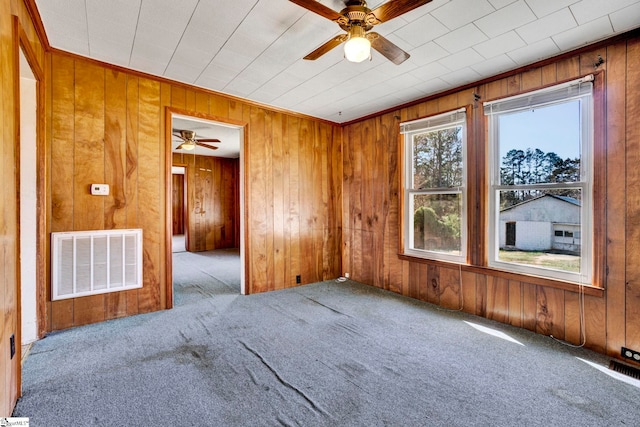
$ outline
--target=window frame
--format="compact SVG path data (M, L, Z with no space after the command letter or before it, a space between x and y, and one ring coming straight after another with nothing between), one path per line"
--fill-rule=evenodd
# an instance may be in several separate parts
M499 99L483 103L488 129L488 160L487 164L489 176L488 201L488 228L487 251L489 267L520 274L527 274L554 280L584 284L590 284L593 279L594 254L593 243L596 238L593 225L594 207L594 173L595 99L593 85L594 77L590 75L579 79L533 91ZM500 191L519 190L547 190L572 188L581 190L580 236L588 236L587 240L581 238L580 267L579 273L521 264L499 260L500 204L499 197ZM500 115L575 101L580 101L580 181L557 183L507 185L500 183L500 169L501 163L498 136L499 132L498 119ZM496 112L490 110L501 103L503 108Z
M464 107L400 124L401 147L403 159L402 188L403 204L402 225L402 242L400 246L403 255L422 259L462 263L467 263L468 255L468 218L468 160L467 151L469 111ZM452 128L462 126L462 168L461 185L456 187L431 188L427 189L413 189L413 135ZM461 199L460 214L460 255L454 255L432 250L416 249L412 247L414 232L413 196L421 194L428 195L442 195L459 194Z

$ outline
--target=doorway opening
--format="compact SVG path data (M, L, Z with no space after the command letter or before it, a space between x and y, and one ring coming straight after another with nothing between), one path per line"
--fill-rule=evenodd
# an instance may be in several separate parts
M38 221L37 214L37 99L37 80L22 49L19 49L20 99L20 139L19 143L20 173L19 197L20 207L20 249L21 305L21 345L26 346L38 340L37 286L37 225Z
M515 246L516 244L516 222L507 222L506 225L506 246Z
M172 191L171 195L172 199L172 253L181 252L185 252L187 247L185 230L189 227L185 224L187 204L186 195L188 194L185 177L186 173L186 166L181 166L174 164L172 167Z
M244 220L240 214L244 209L244 179L243 154L245 131L243 124L227 122L213 117L167 108L167 128L171 131L170 144L169 190L168 227L171 263L170 288L168 292L172 297L171 306L178 306L204 298L245 293L244 236Z

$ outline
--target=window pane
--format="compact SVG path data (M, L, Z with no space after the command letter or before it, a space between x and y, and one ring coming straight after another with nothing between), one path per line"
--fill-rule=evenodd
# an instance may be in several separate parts
M505 185L516 185L559 182L580 182L580 100L573 101L506 114L499 115L499 133L498 138L500 162L500 184Z
M462 126L420 133L412 135L413 147L413 189L449 188L462 186L463 168L463 161Z
M414 209L413 220L414 227L413 242L413 249L419 249L444 253L454 255L461 255L461 194L434 194L427 195L413 195L413 205Z
M582 200L579 189L553 190L536 191L534 195L529 191L499 191L500 210L498 224L498 260L500 261L571 272L580 272L581 241L580 237Z

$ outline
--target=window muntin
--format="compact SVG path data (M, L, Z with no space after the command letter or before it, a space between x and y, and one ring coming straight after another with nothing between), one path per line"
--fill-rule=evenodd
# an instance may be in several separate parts
M405 171L405 238L404 253L419 257L462 262L466 261L466 155L465 151L466 131L466 116L465 109L455 111L412 122L402 124L401 128L404 135Z
M592 113L592 84L588 78L539 91L485 104L485 112L489 117L490 153L490 211L489 265L503 269L581 283L589 282L591 274L591 155L593 118ZM509 237L511 245L505 244Z

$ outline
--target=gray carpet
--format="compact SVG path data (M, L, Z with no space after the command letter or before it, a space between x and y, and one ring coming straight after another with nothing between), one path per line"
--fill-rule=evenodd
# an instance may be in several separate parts
M458 312L451 312L350 281L342 283L330 281L265 294L241 296L211 279L211 275L185 262L173 263L195 288L206 291L183 295L174 310L137 316L54 333L35 344L25 364L23 378L24 393L13 415L30 417L32 426L161 426L588 426L637 425L640 421L640 387L614 379L580 359L605 367L609 359L586 350L568 347L552 339ZM467 322L499 330L520 344L484 333ZM211 292L216 285L221 292Z
M174 287L174 305L178 306L197 302L204 298L225 295L236 295L240 293L240 271L241 267L239 249L220 249L212 251L192 253L188 252L173 253Z

